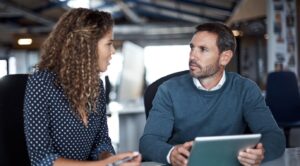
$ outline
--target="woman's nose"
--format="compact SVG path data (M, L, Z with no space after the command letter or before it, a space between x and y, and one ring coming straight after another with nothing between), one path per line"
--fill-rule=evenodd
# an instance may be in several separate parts
M113 45L112 47L111 54L115 54L115 49Z

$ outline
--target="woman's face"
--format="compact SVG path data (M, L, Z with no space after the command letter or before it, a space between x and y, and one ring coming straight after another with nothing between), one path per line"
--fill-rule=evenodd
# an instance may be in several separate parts
M100 71L101 72L105 72L107 70L107 66L111 63L108 62L110 61L112 57L113 56L111 55L115 53L115 49L113 45L113 34L112 30L110 30L98 41L97 46L97 52L99 57L98 60L99 60L98 63Z

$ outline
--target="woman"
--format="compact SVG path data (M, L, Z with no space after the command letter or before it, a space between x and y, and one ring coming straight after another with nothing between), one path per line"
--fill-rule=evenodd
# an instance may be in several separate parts
M113 156L114 152L108 133L106 114L106 108L103 84L99 77L100 72L104 72L106 70L112 55L115 51L113 44L113 35L112 31L113 23L112 17L109 13L80 8L76 9L72 9L61 17L57 24L44 43L41 50L41 61L37 66L37 70L31 75L27 83L24 107L24 118L26 139L28 150L32 165L49 165L59 166L78 165L103 166L108 165L118 160L136 155L135 153L129 152ZM136 158L121 165L123 166L140 165L141 157L139 154Z

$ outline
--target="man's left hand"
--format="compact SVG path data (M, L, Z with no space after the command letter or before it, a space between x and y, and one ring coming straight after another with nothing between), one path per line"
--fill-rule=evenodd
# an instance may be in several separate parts
M258 143L254 149L249 148L243 151L239 152L238 159L240 163L244 166L259 166L264 158L264 153L265 151L262 143Z

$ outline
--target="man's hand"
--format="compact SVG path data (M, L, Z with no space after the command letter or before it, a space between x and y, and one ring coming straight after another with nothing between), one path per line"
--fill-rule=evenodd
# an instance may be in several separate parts
M240 163L244 166L259 166L264 158L264 153L265 151L262 143L259 143L255 148L251 149L250 148L245 150L246 151L241 151L238 156L238 159Z
M190 154L191 146L192 148L193 141L188 141L190 142L185 142L184 144L176 145L172 151L170 155L170 161L172 165L173 166L187 166L188 158Z

